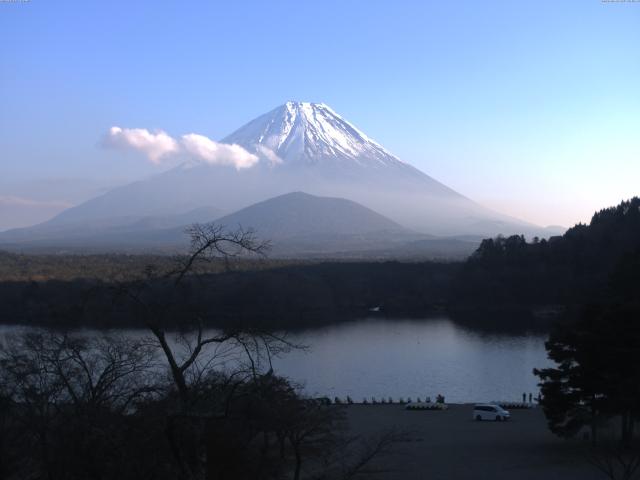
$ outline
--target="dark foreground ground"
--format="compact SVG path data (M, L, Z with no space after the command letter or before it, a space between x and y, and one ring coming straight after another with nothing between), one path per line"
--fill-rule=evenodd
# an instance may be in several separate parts
M410 432L410 441L395 446L395 453L377 462L376 467L382 467L390 471L381 477L391 479L430 479L553 480L586 480L607 478L588 463L590 442L583 440L562 440L549 433L542 409L512 410L512 420L505 422L476 422L472 420L472 405L453 405L446 411L407 411L400 405L352 405L347 409L350 428L354 434L375 434L393 428Z

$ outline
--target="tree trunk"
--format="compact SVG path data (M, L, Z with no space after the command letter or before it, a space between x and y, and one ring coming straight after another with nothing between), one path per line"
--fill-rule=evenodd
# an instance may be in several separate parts
M294 480L299 480L300 478L301 468L301 464L302 460L300 452L298 448L294 448L295 456L295 465Z
M279 446L280 458L283 459L285 458L285 435L281 434L282 433L277 433L278 443L279 441Z
M628 448L631 446L633 427L633 421L631 413L627 411L621 414L621 438L623 448Z
M592 445L596 445L597 441L598 415L597 409L594 407L595 399L596 398L592 397L591 406L591 437Z
M183 412L188 403L188 387L182 370L178 365L174 355L166 339L164 332L158 328L150 325L150 329L157 339L166 358L180 398L182 405Z
M289 436L289 440L294 451L295 461L294 480L299 480L300 478L302 458L300 450L300 443Z

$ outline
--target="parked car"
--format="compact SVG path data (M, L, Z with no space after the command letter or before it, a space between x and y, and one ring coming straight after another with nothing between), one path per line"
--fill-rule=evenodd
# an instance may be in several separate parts
M510 419L510 412L504 409L498 405L492 404L475 404L473 411L473 419L479 421L483 420L504 421Z

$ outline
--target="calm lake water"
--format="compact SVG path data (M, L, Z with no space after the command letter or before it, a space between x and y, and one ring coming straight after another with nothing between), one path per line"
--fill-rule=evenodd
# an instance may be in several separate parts
M349 395L356 401L373 397L380 398L419 397L444 395L447 402L520 401L524 392L538 394L537 380L532 373L533 368L550 365L544 347L545 336L536 335L501 335L481 333L463 328L445 318L421 320L391 320L369 319L288 335L289 340L310 347L305 351L293 351L273 361L276 373L286 376L303 386L305 392L311 396L345 397ZM0 333L12 331L13 327L0 327ZM143 335L142 331L126 331L131 335Z
M538 394L537 379L532 372L533 368L550 365L544 347L546 337L537 335L490 335L464 329L446 318L425 320L365 320L306 332L290 337L296 341L311 346L308 352L294 351L274 363L276 371L302 383L309 394L344 397L349 394L356 402L366 398L399 397L434 397L440 392L448 402L474 402L498 400L522 400L522 392Z

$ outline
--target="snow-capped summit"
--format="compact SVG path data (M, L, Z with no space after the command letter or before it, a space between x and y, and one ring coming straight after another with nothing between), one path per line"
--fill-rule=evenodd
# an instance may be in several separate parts
M273 163L301 163L314 164L322 161L337 160L341 161L350 160L364 166L380 166L404 164L399 159L338 114L326 104L305 102L288 101L284 104L250 122L222 140L223 143L237 144L252 152L264 157Z

